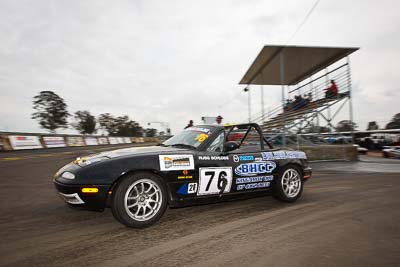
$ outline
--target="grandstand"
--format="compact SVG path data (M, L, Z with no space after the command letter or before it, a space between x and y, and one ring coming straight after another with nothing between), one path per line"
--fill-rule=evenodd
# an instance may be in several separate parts
M282 93L282 103L265 114L260 114L252 121L263 125L264 132L272 139L280 139L283 144L290 141L292 135L296 135L296 139L311 125L323 126L334 132L335 128L332 122L343 109L344 105L349 104L349 121L353 122L353 115L351 97L351 76L349 56L360 48L348 47L315 47L293 46L264 46L240 82L248 86L253 85L280 85ZM294 99L294 95L311 95L311 99L307 100L306 104L292 108L285 108L289 99ZM337 96L325 97L325 89L329 86L330 80L334 80L338 89Z

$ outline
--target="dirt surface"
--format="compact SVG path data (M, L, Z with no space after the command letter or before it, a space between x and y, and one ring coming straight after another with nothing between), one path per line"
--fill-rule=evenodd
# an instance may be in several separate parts
M51 182L51 176L59 168L79 155L88 152L83 149L61 149L42 152L17 152L0 154L0 266L226 266L398 266L400 259L400 164L366 161L354 163L343 162L313 163L314 177L306 183L302 198L294 204L280 203L270 197L265 197L178 209L169 209L159 223L150 228L139 230L126 228L114 220L109 209L102 213L74 210L67 207L58 196Z

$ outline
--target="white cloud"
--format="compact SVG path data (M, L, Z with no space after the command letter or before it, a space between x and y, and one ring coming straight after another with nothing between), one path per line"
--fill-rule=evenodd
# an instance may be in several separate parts
M39 131L37 123L30 119L32 97L42 90L53 90L65 99L71 112L87 109L96 114L108 112L118 115L126 114L145 126L148 121L165 121L170 123L174 131L182 129L190 118L199 124L201 116L215 116L220 114L229 122L245 121L247 117L247 98L238 82L264 44L282 44L286 42L315 1L120 1L116 2L102 1L9 1L0 2L0 102L0 130ZM397 74L399 68L400 22L397 13L399 6L397 1L321 1L309 19L290 44L344 46L362 46L352 57L353 84L357 85L354 95L355 119L363 129L369 120L388 121L392 115L399 112L396 101L399 97ZM280 92L278 88L266 87L265 92L266 109L279 105ZM253 112L260 112L259 88L253 87Z

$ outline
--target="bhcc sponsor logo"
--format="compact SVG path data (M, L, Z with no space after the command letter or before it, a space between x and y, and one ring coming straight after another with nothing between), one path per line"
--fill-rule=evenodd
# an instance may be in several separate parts
M276 163L271 161L267 161L265 162L261 162L247 163L241 164L235 168L235 172L237 175L244 176L250 176L265 173L271 173L276 167Z

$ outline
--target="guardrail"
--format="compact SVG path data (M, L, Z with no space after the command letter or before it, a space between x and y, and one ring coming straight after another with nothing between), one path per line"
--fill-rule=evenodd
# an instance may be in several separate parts
M108 136L78 135L65 135L43 134L34 133L0 132L0 151L24 150L29 149L45 149L49 148L72 147L86 146L107 145L154 142L159 142L159 138L155 137L126 137Z

